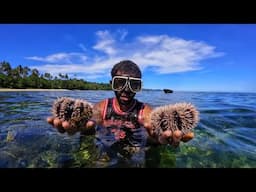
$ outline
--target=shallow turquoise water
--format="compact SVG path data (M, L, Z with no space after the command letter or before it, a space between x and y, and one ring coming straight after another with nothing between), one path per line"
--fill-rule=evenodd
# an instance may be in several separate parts
M168 146L163 146L151 149L146 156L146 167L194 167L198 168L205 167L234 167L238 168L251 167L256 167L256 109L255 105L256 97L256 93L227 93L205 92L175 92L171 94L165 94L161 91L144 91L136 95L136 98L147 103L154 107L179 102L191 102L200 110L200 122L195 129L195 138L187 143L181 143L180 147L174 149ZM95 167L95 162L93 140L92 136L85 138L81 144L79 133L73 136L59 133L46 123L45 119L49 116L52 103L57 97L66 96L85 99L93 103L95 103L105 98L114 96L112 91L67 91L63 92L0 92L0 167Z

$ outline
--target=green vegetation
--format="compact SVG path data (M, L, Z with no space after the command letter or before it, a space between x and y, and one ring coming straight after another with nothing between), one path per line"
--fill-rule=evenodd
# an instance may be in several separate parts
M27 67L23 67L19 64L16 68L12 68L9 62L4 61L0 63L0 88L15 88L20 89L29 88L52 89L67 89L72 90L76 89L81 90L110 90L111 88L109 84L104 83L88 82L82 79L78 79L74 78L73 79L69 78L67 74L61 74L60 72L58 77L54 77L49 73L40 74L37 69L31 69Z

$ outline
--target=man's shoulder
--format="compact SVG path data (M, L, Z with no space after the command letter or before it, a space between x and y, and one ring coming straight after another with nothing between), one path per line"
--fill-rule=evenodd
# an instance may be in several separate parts
M146 109L150 109L151 111L152 108L149 104L138 100L136 101L141 104L142 106L143 104L143 108Z
M147 109L145 110L151 111L152 109L152 108L149 104L145 103L144 104L144 110Z

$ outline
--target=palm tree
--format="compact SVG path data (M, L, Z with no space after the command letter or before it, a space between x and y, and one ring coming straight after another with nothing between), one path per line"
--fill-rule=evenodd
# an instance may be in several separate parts
M8 62L2 61L4 62L0 62L0 73L7 75L10 75L12 69L9 62Z
M25 79L29 74L29 72L32 70L28 67L26 65L23 69L23 74Z
M38 70L34 68L33 70L32 68L32 74L30 75L34 76L39 77L39 71Z
M51 80L52 78L51 74L49 73L45 73L44 76L47 80Z

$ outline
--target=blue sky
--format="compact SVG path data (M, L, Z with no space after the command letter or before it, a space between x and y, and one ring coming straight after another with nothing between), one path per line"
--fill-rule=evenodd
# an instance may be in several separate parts
M71 77L83 78L88 81L101 82L109 83L110 77L110 70L114 64L124 59L130 59L136 63L141 67L143 74L143 80L144 88L149 88L158 89L169 88L175 91L225 91L256 92L256 75L255 71L256 45L256 24L0 24L0 61L8 61L13 68L20 64L31 68L37 68L41 73L48 72L54 75L61 73L66 73Z

